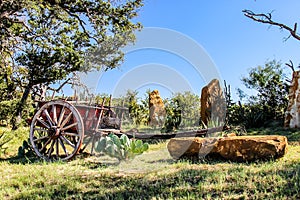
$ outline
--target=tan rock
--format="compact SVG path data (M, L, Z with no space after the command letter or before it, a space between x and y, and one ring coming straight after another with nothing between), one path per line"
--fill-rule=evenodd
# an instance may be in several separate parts
M225 137L230 137L237 136L236 133L229 133L224 136Z
M202 88L201 95L201 109L200 113L202 122L207 126L210 120L215 121L223 122L225 120L226 108L226 104L224 96L218 80L217 79L213 79L208 85Z
M173 158L178 159L183 157L190 158L202 158L208 156L212 156L216 157L230 160L235 161L246 161L263 160L273 158L279 158L284 156L287 150L287 138L284 136L231 136L233 137L211 138L174 138L170 140L167 146L170 154Z
M149 95L149 112L150 110L149 118L149 125L153 125L155 126L159 125L159 126L163 125L164 120L166 113L164 104L162 99L161 98L158 90L153 90Z

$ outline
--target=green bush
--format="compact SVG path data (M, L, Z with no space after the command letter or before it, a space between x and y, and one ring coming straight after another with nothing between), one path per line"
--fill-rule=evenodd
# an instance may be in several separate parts
M124 160L132 159L133 158L137 155L141 154L149 149L149 147L148 143L144 143L140 140L133 139L129 139L126 134L122 134L120 138L117 136L113 134L109 134L109 135L105 137L101 137L96 146L95 150L98 152L102 152L110 156L118 159L119 161Z
M19 102L19 99L12 99L14 100L0 101L0 124L6 126L11 126L17 120L16 117L16 113L15 113L17 106ZM26 125L26 120L32 116L34 111L34 109L32 105L32 102L29 98L22 113L22 117L18 123L18 124L25 125Z
M238 103L240 104L234 104L227 108L228 124L232 126L242 125L243 126L247 128L252 128L267 127L271 124L275 123L280 126L283 126L283 119L275 119L272 117L270 117L269 113L264 109L266 109L263 105L257 104L242 104Z
M1 101L0 102L0 118L1 124L6 125L8 125L11 121L13 119L14 115L13 115L17 105L18 101L17 99L13 99L15 100Z
M166 112L166 116L163 128L161 130L162 133L165 133L174 132L179 129L179 125L181 124L182 118L182 110L178 100L170 99L172 100L166 101L166 107L165 105Z
M9 137L7 133L1 130L0 135L0 156L4 153L5 153L8 147L5 145L12 140L12 137Z
M284 121L284 114L288 104L288 94L289 84L286 80L287 78L282 67L280 62L274 61L266 62L264 66L258 66L251 69L248 76L242 78L242 82L244 83L247 88L256 90L257 94L253 95L248 98L248 103L240 107L239 112L242 112L241 119L246 122L246 127L262 127L271 124L275 121Z

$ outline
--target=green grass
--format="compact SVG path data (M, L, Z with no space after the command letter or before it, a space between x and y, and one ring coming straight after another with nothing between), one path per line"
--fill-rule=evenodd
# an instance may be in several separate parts
M35 158L22 159L16 158L17 148L28 135L28 128L11 133L16 136L10 143L5 156L0 160L0 199L300 199L300 147L296 142L289 146L287 154L282 159L263 162L241 163L222 161L203 161L199 162L184 160L173 160L169 155L166 149L166 143L151 144L149 151L130 161L118 163L118 161L105 156L94 156L90 157L78 156L75 160L68 162L45 163ZM262 130L256 130L248 134L267 133ZM296 132L291 132L292 138L300 140L292 135Z
M267 128L260 128L252 129L248 130L248 135L282 135L287 137L289 142L300 142L300 130L298 129L289 129L281 127L269 127Z

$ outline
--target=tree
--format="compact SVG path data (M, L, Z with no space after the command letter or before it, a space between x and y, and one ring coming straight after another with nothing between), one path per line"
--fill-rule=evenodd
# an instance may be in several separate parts
M288 89L289 87L284 74L280 63L279 63L274 60L273 61L267 62L264 67L260 66L251 69L248 77L243 77L242 81L248 89L254 89L259 93L251 98L254 102L262 107L262 110L267 119L282 119L288 102Z
M199 96L194 94L189 91L186 91L182 93L175 93L172 98L171 101L173 101L176 106L177 103L181 110L182 119L181 122L181 126L186 127L193 127L199 125L200 111L200 98Z
M123 55L121 48L134 41L134 31L141 29L141 24L133 22L133 18L137 16L138 9L142 6L142 0L119 1L93 0L68 0L64 1L58 0L2 0L0 4L0 65L5 66L10 65L14 71L19 71L21 68L24 73L20 74L15 74L14 79L21 80L22 96L16 110L16 115L20 115L31 90L35 85L42 84L48 85L55 82L66 78L71 72L80 71L89 71L95 69L99 70L102 69L106 70L118 66L123 59Z
M129 110L129 115L133 122L136 126L144 125L148 125L149 119L149 99L148 95L145 95L144 99L139 98L138 95L138 91L136 91L128 90L125 96L125 99L129 101L127 103ZM139 102L140 100L140 104Z
M179 103L179 100L175 99L167 99L165 103L166 104L165 108L166 112L166 115L164 125L162 129L161 128L161 132L167 132L165 133L173 132L179 129L179 125L181 124L182 120L182 109Z

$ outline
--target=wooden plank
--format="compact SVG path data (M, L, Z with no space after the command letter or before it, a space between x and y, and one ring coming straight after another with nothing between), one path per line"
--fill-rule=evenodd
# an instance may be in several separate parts
M176 137L203 137L207 135L207 133L212 133L219 132L223 130L223 127L217 127L215 128L203 129L191 131L179 132L165 133L157 134L147 133L129 132L119 132L121 133L115 132L114 134L121 136L122 134L126 134L129 138L144 139L170 139Z

